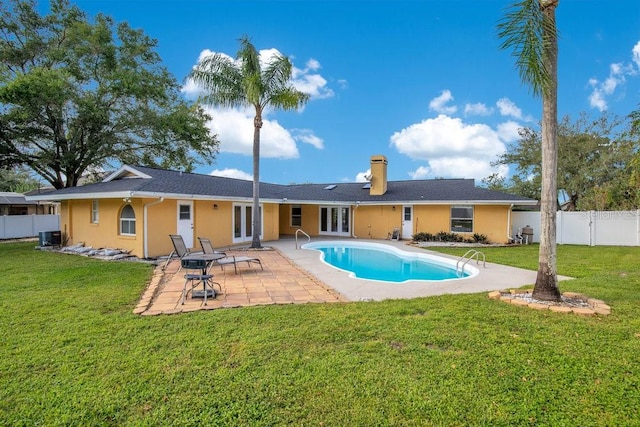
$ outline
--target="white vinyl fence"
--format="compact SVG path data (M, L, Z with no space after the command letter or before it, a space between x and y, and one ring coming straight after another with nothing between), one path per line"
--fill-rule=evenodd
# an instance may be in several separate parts
M640 210L634 211L595 211L575 212L557 211L557 244L571 244L595 246L601 245L622 246L640 246ZM540 212L512 212L512 235L517 234L518 230L529 225L533 229L533 242L539 242L540 232Z
M29 237L37 237L41 231L60 231L60 215L8 215L6 216L0 216L0 239L24 238Z

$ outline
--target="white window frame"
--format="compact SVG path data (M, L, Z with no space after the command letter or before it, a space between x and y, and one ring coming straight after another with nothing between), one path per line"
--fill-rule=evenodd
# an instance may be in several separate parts
M450 211L450 231L453 233L472 233L474 229L474 206L470 205L452 205ZM454 209L465 209L470 210L470 217L464 216L454 216ZM454 222L469 222L470 224L469 230L465 229L461 229L462 226L454 227Z
M119 220L119 227L120 235L129 236L136 236L136 222L135 211L131 205L127 203L122 209L120 213ZM128 207L131 211L133 213L133 217L124 217L123 215ZM126 223L129 227L126 233L124 230L124 226ZM133 233L130 232L132 227Z
M100 223L99 222L99 201L97 200L92 200L91 217L91 223L96 224Z
M291 205L290 210L290 223L291 227L294 227L301 228L302 224L302 206L300 205ZM294 209L298 209L299 213L298 214L294 214ZM293 221L296 220L297 218L297 221Z

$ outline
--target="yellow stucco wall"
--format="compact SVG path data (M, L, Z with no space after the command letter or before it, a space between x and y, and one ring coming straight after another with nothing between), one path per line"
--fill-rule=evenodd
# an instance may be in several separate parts
M392 206L386 205L384 206L359 206L356 210L352 205L352 226L353 234L358 238L384 239L396 226L402 230L403 212L403 205ZM509 206L475 205L474 210L474 230L469 233L458 233L466 237L472 237L474 233L483 234L493 243L505 243L509 240L506 235ZM413 205L413 229L411 235L403 236L405 240L410 239L412 235L418 232L424 232L435 234L442 231L450 232L450 225L451 205ZM311 236L319 236L319 205L302 205L302 224L301 229ZM290 225L291 211L291 205L281 205L279 209L279 222L281 235L294 235L297 228Z
M474 208L474 224L475 232L486 235L489 241L495 243L508 243L508 219L510 210L510 206L505 206L479 205Z
M386 206L359 206L354 210L355 224L354 231L356 236L359 238L385 239L393 229L402 227L402 205Z
M95 224L91 222L91 216L92 200L73 200L61 203L61 227L63 232L67 233L68 240L66 244L71 245L82 243L86 246L97 248L116 248L130 251L133 254L141 254L143 249L142 232L142 200L134 200L130 203L134 210L136 217L136 236L123 236L118 233L120 212L126 203L121 199L99 199L99 221Z
M319 206L315 205L301 205L302 217L302 222L301 227L297 227L291 226L291 211L292 205L280 205L278 210L279 214L279 234L290 236L294 235L297 229L300 228L305 232L311 236L317 236L319 233Z
M177 233L177 210L178 200L170 199L157 203L160 199L132 199L131 203L136 217L136 236L119 235L119 219L121 210L126 203L121 199L99 199L99 220L97 224L91 223L91 214L92 200L80 200L64 201L61 205L61 228L67 238L67 245L82 243L95 248L114 248L126 250L133 255L144 257L144 206L147 205L147 239L148 257L155 257L167 255L173 250L169 235ZM200 248L196 237L208 237L217 248L233 245L233 202L193 200L193 234L194 248ZM264 204L263 209L263 240L277 240L279 235L278 204Z
M486 235L489 241L495 243L508 243L507 231L508 215L511 206L503 205L499 206L489 205L474 205L474 212L473 231L469 233L458 233L463 236L468 237L472 237L474 233L482 234ZM425 206L418 205L414 207L413 223L414 227L414 233L418 232L422 232L435 234L441 231L450 232L450 217L451 205Z

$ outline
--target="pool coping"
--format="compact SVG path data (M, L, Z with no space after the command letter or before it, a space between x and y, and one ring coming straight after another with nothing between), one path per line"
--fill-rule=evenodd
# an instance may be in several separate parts
M320 251L298 248L307 242L306 239L298 241L296 249L296 240L284 238L277 241L271 241L263 244L276 248L301 268L307 271L351 301L378 301L388 299L406 299L447 294L461 294L487 292L509 288L516 288L535 283L537 272L488 262L485 267L478 265L474 265L480 272L477 276L459 279L440 281L412 281L401 283L393 283L362 279L351 277L349 272L334 268L320 260ZM386 244L407 252L419 252L456 260L460 257L443 254L423 248L409 245L407 241L401 241L357 239L359 241ZM356 239L334 237L325 239L313 238L312 243L321 240L356 240ZM559 275L558 280L565 280L570 278Z

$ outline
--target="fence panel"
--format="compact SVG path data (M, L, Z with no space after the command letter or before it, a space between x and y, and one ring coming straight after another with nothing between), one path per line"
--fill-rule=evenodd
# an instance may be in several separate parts
M7 216L0 216L0 239L24 238L29 237L34 237L38 236L40 231L56 231L60 230L60 215L9 215Z
M576 212L558 211L556 216L557 242L559 244L592 245L591 220L589 212Z
M616 211L608 212L604 211L602 212L591 212L591 216L593 227L594 245L638 246L639 244L638 239L640 235L638 229L639 211Z
M556 218L557 226L557 244L593 245L632 246L640 246L640 211L595 211L575 212L559 211ZM520 229L528 225L532 227L534 231L533 242L539 242L540 212L517 212L512 212L512 231L514 235Z

